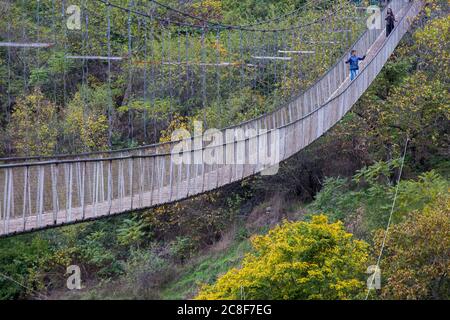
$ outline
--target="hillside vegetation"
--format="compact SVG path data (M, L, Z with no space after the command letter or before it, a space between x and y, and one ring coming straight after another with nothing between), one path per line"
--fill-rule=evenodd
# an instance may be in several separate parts
M370 292L370 299L450 299L450 242L449 65L450 21L448 1L429 0L426 7L369 89L339 124L305 150L283 163L276 176L257 176L225 187L219 190L177 203L113 218L29 234L0 240L0 299L117 299L364 299L367 292L367 268L377 262L395 195L398 190L391 226L387 235L380 266L382 277L381 289ZM89 116L92 122L86 122L83 113L76 108L79 97L75 94L64 119L55 116L55 109L50 102L44 104L33 128L54 137L52 120L89 133L76 132L83 138L79 151L106 147L105 120L100 113ZM207 2L213 9L219 2L222 13L216 20L246 22L288 11L303 1L212 0ZM12 118L14 150L29 154L52 152L57 148L48 137L35 142L35 135L25 136L22 129L29 126L28 108L45 93L35 91L17 100ZM231 111L226 121L236 121L264 111L257 106L250 106L242 92L224 102L233 105L237 99L250 109ZM83 290L66 290L66 267L77 264L81 268ZM181 112L171 123L165 120L158 123L163 133L186 124L191 114ZM103 84L99 81L91 93L101 97ZM117 146L130 143L127 139L116 138ZM399 176L405 150L404 165L400 181ZM5 132L11 133L11 127L2 127ZM309 67L322 69L317 63ZM317 75L322 70L311 70Z

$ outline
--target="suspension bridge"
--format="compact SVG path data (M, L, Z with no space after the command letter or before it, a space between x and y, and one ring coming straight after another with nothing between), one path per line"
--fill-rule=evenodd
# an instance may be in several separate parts
M334 59L326 72L299 93L293 88L287 89L290 97L280 106L255 118L214 132L214 140L195 136L165 143L155 143L128 149L49 156L10 157L0 159L0 236L7 236L96 219L175 202L213 190L256 174L267 172L309 145L333 127L354 105L376 77L422 8L422 1L393 0L389 4L396 14L397 25L388 38L385 34L384 21L387 7L381 11L382 28L363 29L353 41L343 30L354 27L336 17L340 11L333 7L323 15L295 26L261 30L257 27L268 21L238 27L210 22L192 15L188 21L174 18L162 18L153 11L143 12L137 6L124 8L107 1L98 0L108 12L106 26L106 40L99 46L92 45L93 37L83 33L79 54L71 52L68 44L37 37L33 43L11 38L1 44L8 48L8 57L12 57L11 48L26 47L30 50L57 50L58 46L64 48L65 59L81 59L82 75L77 79L83 84L89 81L88 73L89 60L105 60L106 80L110 86L115 72L123 72L114 63L130 63L142 58L143 69L128 69L131 79L127 88L142 95L146 99L157 99L156 95L180 96L198 90L199 104L209 105L208 85L220 88L213 95L220 98L224 68L237 75L227 84L238 87L246 83L255 83L267 72L282 84L305 75L297 67L308 62L324 63L323 58ZM128 18L128 54L115 54L111 39L119 36L111 31L110 15L112 10L118 10ZM149 49L145 44L157 37L164 43L164 32L156 33L153 22L158 19L161 25L174 24L182 29L166 31L178 33L179 44L186 39L186 48L170 49L161 45L161 50ZM348 68L345 62L352 48L367 56L356 79L350 82ZM313 32L328 27L326 34L333 38L302 38L301 28L310 28ZM320 51L325 52L330 43L342 43L341 51L324 54L320 62L313 59ZM234 60L222 61L222 53L207 55L206 50L219 51L220 42ZM244 32L274 35L264 40L243 38ZM158 92L163 77L157 77L158 73L172 84L165 92ZM109 123L113 121L112 94L107 99ZM143 86L138 87L132 79L142 72ZM206 48L207 33L212 34L213 49ZM149 121L145 115L142 135L147 137L146 129ZM197 37L197 46L187 42L188 37ZM133 32L146 34L138 42ZM49 28L57 35L56 23L50 23ZM335 21L330 25L324 26L324 19ZM66 86L64 77L56 85ZM301 47L298 43L307 43L314 46ZM174 77L183 77L183 81L176 83ZM133 14L137 25L132 28ZM176 11L178 17L187 13ZM258 61L269 62L262 66Z

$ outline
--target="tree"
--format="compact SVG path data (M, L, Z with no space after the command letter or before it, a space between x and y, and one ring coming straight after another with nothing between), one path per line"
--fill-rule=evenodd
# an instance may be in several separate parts
M358 297L365 283L362 279L366 266L368 246L365 242L353 239L352 234L346 233L341 222L330 224L324 215L313 216L312 222L285 222L273 229L266 235L253 237L252 242L254 252L246 255L241 269L234 268L219 278L215 284L203 286L196 299L349 299Z
M381 289L381 297L385 299L449 299L450 285L449 277L450 267L450 201L448 194L442 196L430 205L425 207L421 212L417 211L411 214L410 218L403 223L394 225L388 233L381 265L381 272L385 281ZM376 252L379 251L385 232L381 230L376 233L374 240Z
M57 142L58 131L57 108L55 104L46 99L39 89L35 89L32 93L23 98L19 98L16 103L8 129L12 142L14 148L17 154L30 156L35 155L50 155L54 153Z
M108 138L108 122L104 105L104 101L107 101L107 92L105 86L95 86L93 89L82 86L69 103L65 110L64 117L64 129L65 137L71 141L69 152L85 152L103 150L107 148Z
M448 31L450 27L450 16L446 15L443 17L431 20L428 24L414 34L414 44L411 49L415 52L419 54L421 58L418 62L418 66L420 69L430 71L437 79L446 80L449 72L449 65L448 63L450 56L447 44L450 42L450 35Z

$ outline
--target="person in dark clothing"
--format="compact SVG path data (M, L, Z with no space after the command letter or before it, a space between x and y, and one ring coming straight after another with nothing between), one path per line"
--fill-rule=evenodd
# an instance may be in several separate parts
M393 9L389 8L387 10L387 15L385 19L386 21L386 37L389 37L390 34L393 30L394 29L396 20L392 10Z
M356 53L356 50L352 50L351 52L351 56L349 58L345 63L348 64L350 64L350 78L352 82L356 77L358 73L359 69L359 61L365 60L366 56L365 54L363 57L358 57Z

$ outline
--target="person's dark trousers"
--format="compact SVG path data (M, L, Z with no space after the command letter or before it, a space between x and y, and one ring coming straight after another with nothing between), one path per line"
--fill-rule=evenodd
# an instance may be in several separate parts
M394 26L388 24L386 27L386 37L388 37L394 28Z

